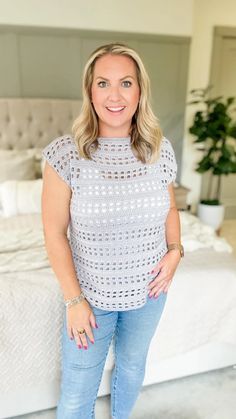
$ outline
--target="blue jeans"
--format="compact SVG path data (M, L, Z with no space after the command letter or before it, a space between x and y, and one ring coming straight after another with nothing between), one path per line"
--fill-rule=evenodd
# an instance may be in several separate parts
M99 329L93 328L95 343L91 343L87 336L88 350L78 348L75 341L69 339L66 328L66 314L64 318L62 346L62 365L61 392L57 410L57 419L95 419L95 404L109 347L114 336L115 365L112 371L111 382L111 419L128 419L141 389L145 373L146 360L150 343L155 332L165 305L167 293L162 292L157 299L147 296L147 302L142 307L125 311L108 311L92 307Z

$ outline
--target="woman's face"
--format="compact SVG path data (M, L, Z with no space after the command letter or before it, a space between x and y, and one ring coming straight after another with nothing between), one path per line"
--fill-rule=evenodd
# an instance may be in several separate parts
M91 91L91 98L95 111L98 116L99 132L99 136L104 137L127 137L129 134L132 118L137 108L140 95L140 89L138 83L135 64L131 58L124 56L107 54L96 61L94 68L93 81Z

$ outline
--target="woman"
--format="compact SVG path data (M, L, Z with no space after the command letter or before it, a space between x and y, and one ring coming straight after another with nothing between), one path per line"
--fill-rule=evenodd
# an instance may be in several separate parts
M46 162L43 177L42 213L46 247L51 265L60 283L65 303L63 334L62 372L61 391L57 412L57 419L94 418L95 404L106 358L111 341L114 335L115 366L112 372L111 385L111 414L113 419L128 419L143 383L147 353L165 304L168 290L181 257L182 247L180 243L180 224L175 202L173 188L177 167L174 152L169 140L164 137L150 105L150 82L142 61L136 51L123 44L115 43L100 47L91 54L84 68L83 81L83 103L81 112L72 127L72 136L66 135L55 139L42 151ZM69 225L69 239L66 233Z

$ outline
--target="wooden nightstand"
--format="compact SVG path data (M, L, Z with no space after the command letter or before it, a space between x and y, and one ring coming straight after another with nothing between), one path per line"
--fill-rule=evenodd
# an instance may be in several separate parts
M190 189L179 184L176 186L174 188L175 193L176 203L178 210L190 210L190 205L187 204L187 196Z

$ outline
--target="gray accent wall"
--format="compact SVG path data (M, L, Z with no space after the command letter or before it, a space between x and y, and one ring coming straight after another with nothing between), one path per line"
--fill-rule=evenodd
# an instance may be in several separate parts
M185 37L102 31L78 30L52 28L13 26L1 25L0 30L0 97L24 97L82 99L81 82L83 68L89 55L94 49L103 44L115 41L124 42L135 48L142 58L151 79L153 109L159 120L165 136L170 139L175 149L178 165L178 181L181 174L181 162L184 122L190 41L190 37Z

